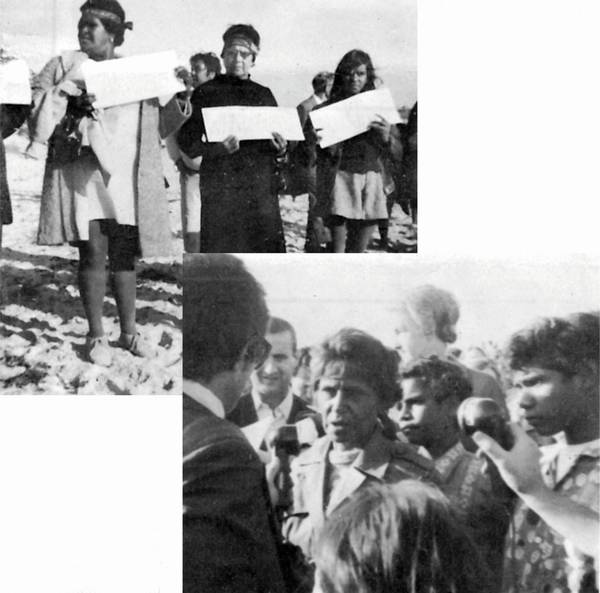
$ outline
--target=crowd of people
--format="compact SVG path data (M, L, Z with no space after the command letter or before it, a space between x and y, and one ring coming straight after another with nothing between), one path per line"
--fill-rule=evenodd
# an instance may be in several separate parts
M33 102L29 116L32 145L27 155L35 156L43 143L49 146L38 242L51 245L66 241L77 244L81 251L82 275L98 277L98 261L116 250L107 246L118 245L118 251L127 254L122 262L111 261L119 302L131 300L129 284L122 272L131 272L132 256L169 254L170 233L157 140L159 130L181 175L183 242L186 252L282 252L286 250L279 201L279 193L309 194L305 251L365 251L375 228L380 224L381 248L387 248L387 222L394 202L402 202L416 223L416 105L411 112L407 125L390 124L382 117L375 117L368 131L324 149L319 147L319 131L312 128L309 112L380 86L370 55L359 49L344 54L335 72L320 72L313 78L313 94L298 105L298 115L305 134L305 142L288 142L276 131L270 140L241 140L231 135L222 142L207 142L202 109L219 106L278 106L272 91L249 76L260 52L261 34L250 24L231 25L224 33L221 59L212 53L197 53L190 58L190 67L175 70L188 89L160 111L156 99L96 110L93 95L87 92L81 66L85 60L103 61L118 58L116 49L124 43L126 30L133 26L117 0L87 0L82 6L77 32L80 50L67 52L53 58L33 80ZM144 350L125 311L122 318L125 347ZM14 106L3 105L3 137L25 118L14 120ZM96 305L86 302L87 308L95 312L91 337L101 338ZM97 340L89 350L104 350L97 358L107 360L109 355ZM3 170L3 203L10 201ZM5 205L1 223L8 224L12 221Z
M186 252L285 252L286 248L278 196L286 183L293 195L309 195L305 247L306 251L365 251L376 226L388 219L393 201L410 187L401 176L414 175L402 166L403 159L416 168L416 107L407 126L392 125L380 117L373 121L368 132L321 150L318 131L312 128L309 112L375 88L377 79L370 55L358 49L344 55L335 73L321 72L313 79L313 95L298 105L299 119L305 130L306 141L289 143L276 131L270 140L241 140L231 135L222 142L207 142L202 109L217 106L277 106L273 92L251 79L250 72L260 52L260 35L250 24L231 25L223 35L222 61L213 53L197 53L190 58L190 69L178 68L175 74L187 87L162 108L156 98L99 109L94 107L95 96L87 92L82 67L86 60L104 61L118 58L117 50L125 41L125 32L133 26L117 0L87 0L82 6L77 32L80 49L54 56L33 79L31 106L1 105L2 138L14 132L28 118L30 143L25 156L46 158L37 241L43 245L71 244L79 249L79 291L89 327L84 354L90 362L109 368L114 353L103 329L103 309L107 280L111 283L121 327L118 345L141 357L153 358L157 351L137 329L135 316L136 294L136 262L139 257L172 256L170 220L160 150L160 136L180 173L182 230ZM12 222L3 144L0 156L0 226ZM416 217L416 202L402 198ZM381 230L384 248L387 243L387 229Z
M596 312L541 319L513 335L505 351L518 404L508 412L503 390L491 374L467 368L448 351L455 339L460 307L452 294L436 286L421 286L401 297L393 320L398 337L395 349L359 329L343 328L310 348L298 347L295 328L285 319L269 316L265 292L239 259L231 255L187 256L184 261L184 368L183 470L184 592L206 591L445 592L597 592L600 476L598 362L600 314ZM492 403L514 438L508 450L479 430L469 437L456 418L459 405L468 397Z

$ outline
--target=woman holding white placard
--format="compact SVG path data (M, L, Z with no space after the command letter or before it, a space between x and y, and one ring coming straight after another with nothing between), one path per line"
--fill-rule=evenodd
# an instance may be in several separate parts
M242 253L247 252L264 253L285 252L285 243L278 197L278 181L277 168L283 164L287 150L287 141L276 131L269 140L261 139L241 140L231 133L221 142L208 142L203 110L207 108L231 106L258 107L277 107L277 102L270 89L252 80L250 74L260 51L260 35L251 24L234 24L227 28L223 36L222 56L225 73L198 87L191 98L193 113L177 135L180 149L190 158L202 157L200 172L200 191L202 198L200 233L200 251L210 253Z
M391 164L399 163L402 156L402 146L397 128L379 115L371 124L367 132L325 148L318 147L319 135L309 122L306 132L308 149L312 152L308 162L316 160L316 206L315 210L317 231L323 238L327 235L324 224L331 230L332 250L337 253L365 251L378 219L387 218L386 198L395 189L389 169ZM345 55L337 67L329 100L315 109L328 106L363 92L375 89L375 72L370 56L362 50L355 49Z
M36 78L33 89L34 105L30 122L32 148L47 141L48 149L40 215L38 243L52 245L68 242L79 249L79 288L89 328L85 346L86 356L91 362L104 366L111 365L112 355L103 327L102 312L107 279L106 264L107 258L120 324L119 345L137 356L152 357L155 349L136 331L136 278L135 263L138 256L164 256L170 254L171 234L158 135L159 123L159 106L156 98L98 110L93 108L94 96L87 94L81 70L82 63L89 59L97 61L116 59L115 48L123 43L125 30L133 28L117 0L87 0L82 6L78 29L79 51L66 52L50 61ZM182 121L187 115L179 111Z

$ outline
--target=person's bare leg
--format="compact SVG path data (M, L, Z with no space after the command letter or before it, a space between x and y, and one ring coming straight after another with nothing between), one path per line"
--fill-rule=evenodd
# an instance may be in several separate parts
M347 229L345 224L339 224L331 227L332 234L333 248L333 253L345 253L346 247L347 233Z
M358 253L362 253L366 251L370 240L373 233L377 225L375 224L366 226L362 226L356 231L354 240L352 244L352 250L348 252Z
M156 352L153 346L137 331L136 320L136 287L137 280L135 267L138 250L138 238L134 235L125 236L122 229L116 228L109 244L109 259L112 272L112 285L118 312L121 332L119 339L119 345L137 356L148 358L155 356Z
M79 247L80 256L78 274L78 281L82 302L89 328L89 336L93 338L102 337L104 333L102 319L102 313L106 287L106 260L108 249L108 241L106 236L101 233L99 221L94 220L89 222L89 240Z
M113 272L112 277L112 284L116 303L119 317L120 328L122 334L135 335L137 330L136 325L136 270L131 271L121 271Z

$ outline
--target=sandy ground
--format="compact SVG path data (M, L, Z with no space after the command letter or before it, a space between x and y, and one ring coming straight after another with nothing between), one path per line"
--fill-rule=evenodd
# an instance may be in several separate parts
M35 245L44 162L22 157L26 142L24 135L14 135L6 141L8 175L13 205L14 223L3 227L2 250L0 257L0 394L181 394L181 257L140 262L138 269L137 302L137 321L140 332L159 348L157 357L151 360L141 359L116 346L119 332L115 303L108 288L104 311L106 333L113 348L114 358L111 368L102 368L85 361L83 351L87 328L77 286L77 250L69 246L51 247ZM307 196L283 196L280 201L289 253L303 251L307 204ZM390 228L390 251L416 251L416 230L408 223L399 206L395 205ZM176 254L182 251L180 204L177 172L165 153L164 170L169 183L168 195ZM372 252L378 249L377 234L372 243Z

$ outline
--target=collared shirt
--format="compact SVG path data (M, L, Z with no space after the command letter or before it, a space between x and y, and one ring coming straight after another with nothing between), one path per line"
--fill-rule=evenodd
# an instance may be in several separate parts
M474 505L480 503L491 495L491 487L488 476L482 472L483 462L473 454L467 452L460 441L434 461L435 467L442 479L442 490L455 502L462 512L469 512Z
M225 411L222 403L212 391L198 383L187 379L183 379L183 389L184 393L208 409L221 419L225 418Z
M259 421L268 418L275 418L281 420L285 423L287 420L290 414L293 402L293 395L290 388L286 396L280 404L274 408L271 408L266 404L261 401L259 394L252 391L251 395L257 415Z
M565 443L560 446L555 446L549 445L547 448L551 450L556 447L556 452L553 481L552 487L568 474L570 470L576 462L579 457L587 451L600 448L600 439L595 440L578 444L567 444Z
M514 528L510 536L506 552L504 586L504 592L523 592L547 590L553 593L590 593L597 589L594 582L595 560L576 550L574 545L552 529L523 503L519 502L514 517ZM545 482L554 490L589 508L598 511L600 498L600 442L596 440L574 446L558 443L539 448L542 453L540 465Z

